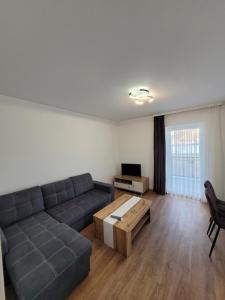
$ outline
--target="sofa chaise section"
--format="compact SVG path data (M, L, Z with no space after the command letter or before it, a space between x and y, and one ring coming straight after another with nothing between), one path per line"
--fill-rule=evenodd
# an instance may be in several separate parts
M68 226L57 221L44 212L41 212L15 224L5 229L5 235L7 239L10 250L6 258L6 266L16 291L18 298L26 300L35 299L64 299L72 290L87 274L89 270L89 258L91 254L91 243L77 232Z
M44 204L42 194L40 187L35 187L30 189L2 196L0 196L0 226L5 239L6 247L4 259L7 271L15 289L18 299L23 300L38 299L65 299L77 284L88 274L90 267L91 243L77 232L65 224L59 222L44 211Z

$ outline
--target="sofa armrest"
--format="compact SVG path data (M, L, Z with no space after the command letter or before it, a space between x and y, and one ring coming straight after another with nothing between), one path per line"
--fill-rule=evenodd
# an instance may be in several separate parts
M2 252L3 258L8 252L8 243L4 233L1 227L0 228L0 236L1 242Z
M111 194L111 203L114 199L115 195L115 190L113 185L97 181L94 181L94 186L95 188Z

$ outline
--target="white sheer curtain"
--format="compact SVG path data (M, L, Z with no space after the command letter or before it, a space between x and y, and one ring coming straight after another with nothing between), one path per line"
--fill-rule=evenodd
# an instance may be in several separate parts
M224 117L224 124L222 121L221 107L214 107L205 109L181 113L166 116L165 120L167 144L166 150L167 160L167 176L166 178L167 192L194 198L197 198L205 201L204 190L203 184L206 179L210 180L214 186L218 197L225 200L225 191L224 168L225 156L223 150L223 141L222 137L224 134L225 114ZM179 142L172 146L169 137L171 134L175 137L175 132L171 133L172 131L176 131ZM175 159L173 151L179 156L186 156L186 162L180 158L181 161L180 166L177 161L171 161ZM199 141L196 143L200 146L194 146L196 140L193 136L197 133L193 130L199 127ZM176 179L176 173L173 174L172 163L175 164L176 170L180 172ZM193 157L193 156L200 155L198 159ZM196 152L199 150L199 154Z
M202 199L202 186L204 175L204 162L205 158L204 147L204 129L203 124L190 124L186 125L182 125L167 127L166 130L166 178L167 192L174 194L198 199Z
M225 184L224 175L225 175L224 170L225 164L224 166L224 161L223 152L224 154L223 145L223 136L225 128L223 126L222 121L221 112L222 106L216 107L210 109L206 122L206 139L205 144L206 150L205 169L205 173L206 179L209 179L213 184L215 188L218 198L225 200L224 188Z

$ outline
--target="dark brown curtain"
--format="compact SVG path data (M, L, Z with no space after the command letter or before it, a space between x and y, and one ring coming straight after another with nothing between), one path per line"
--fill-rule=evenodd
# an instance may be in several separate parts
M166 191L166 148L165 135L165 131L164 116L156 116L158 117L154 117L154 187L153 191L159 194L164 195L165 195Z

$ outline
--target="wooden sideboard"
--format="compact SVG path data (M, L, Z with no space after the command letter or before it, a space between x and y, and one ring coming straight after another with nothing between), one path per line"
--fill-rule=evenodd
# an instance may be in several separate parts
M114 187L130 191L135 192L142 194L147 191L149 190L149 177L140 176L142 177L140 177L123 175L118 175L114 177Z

